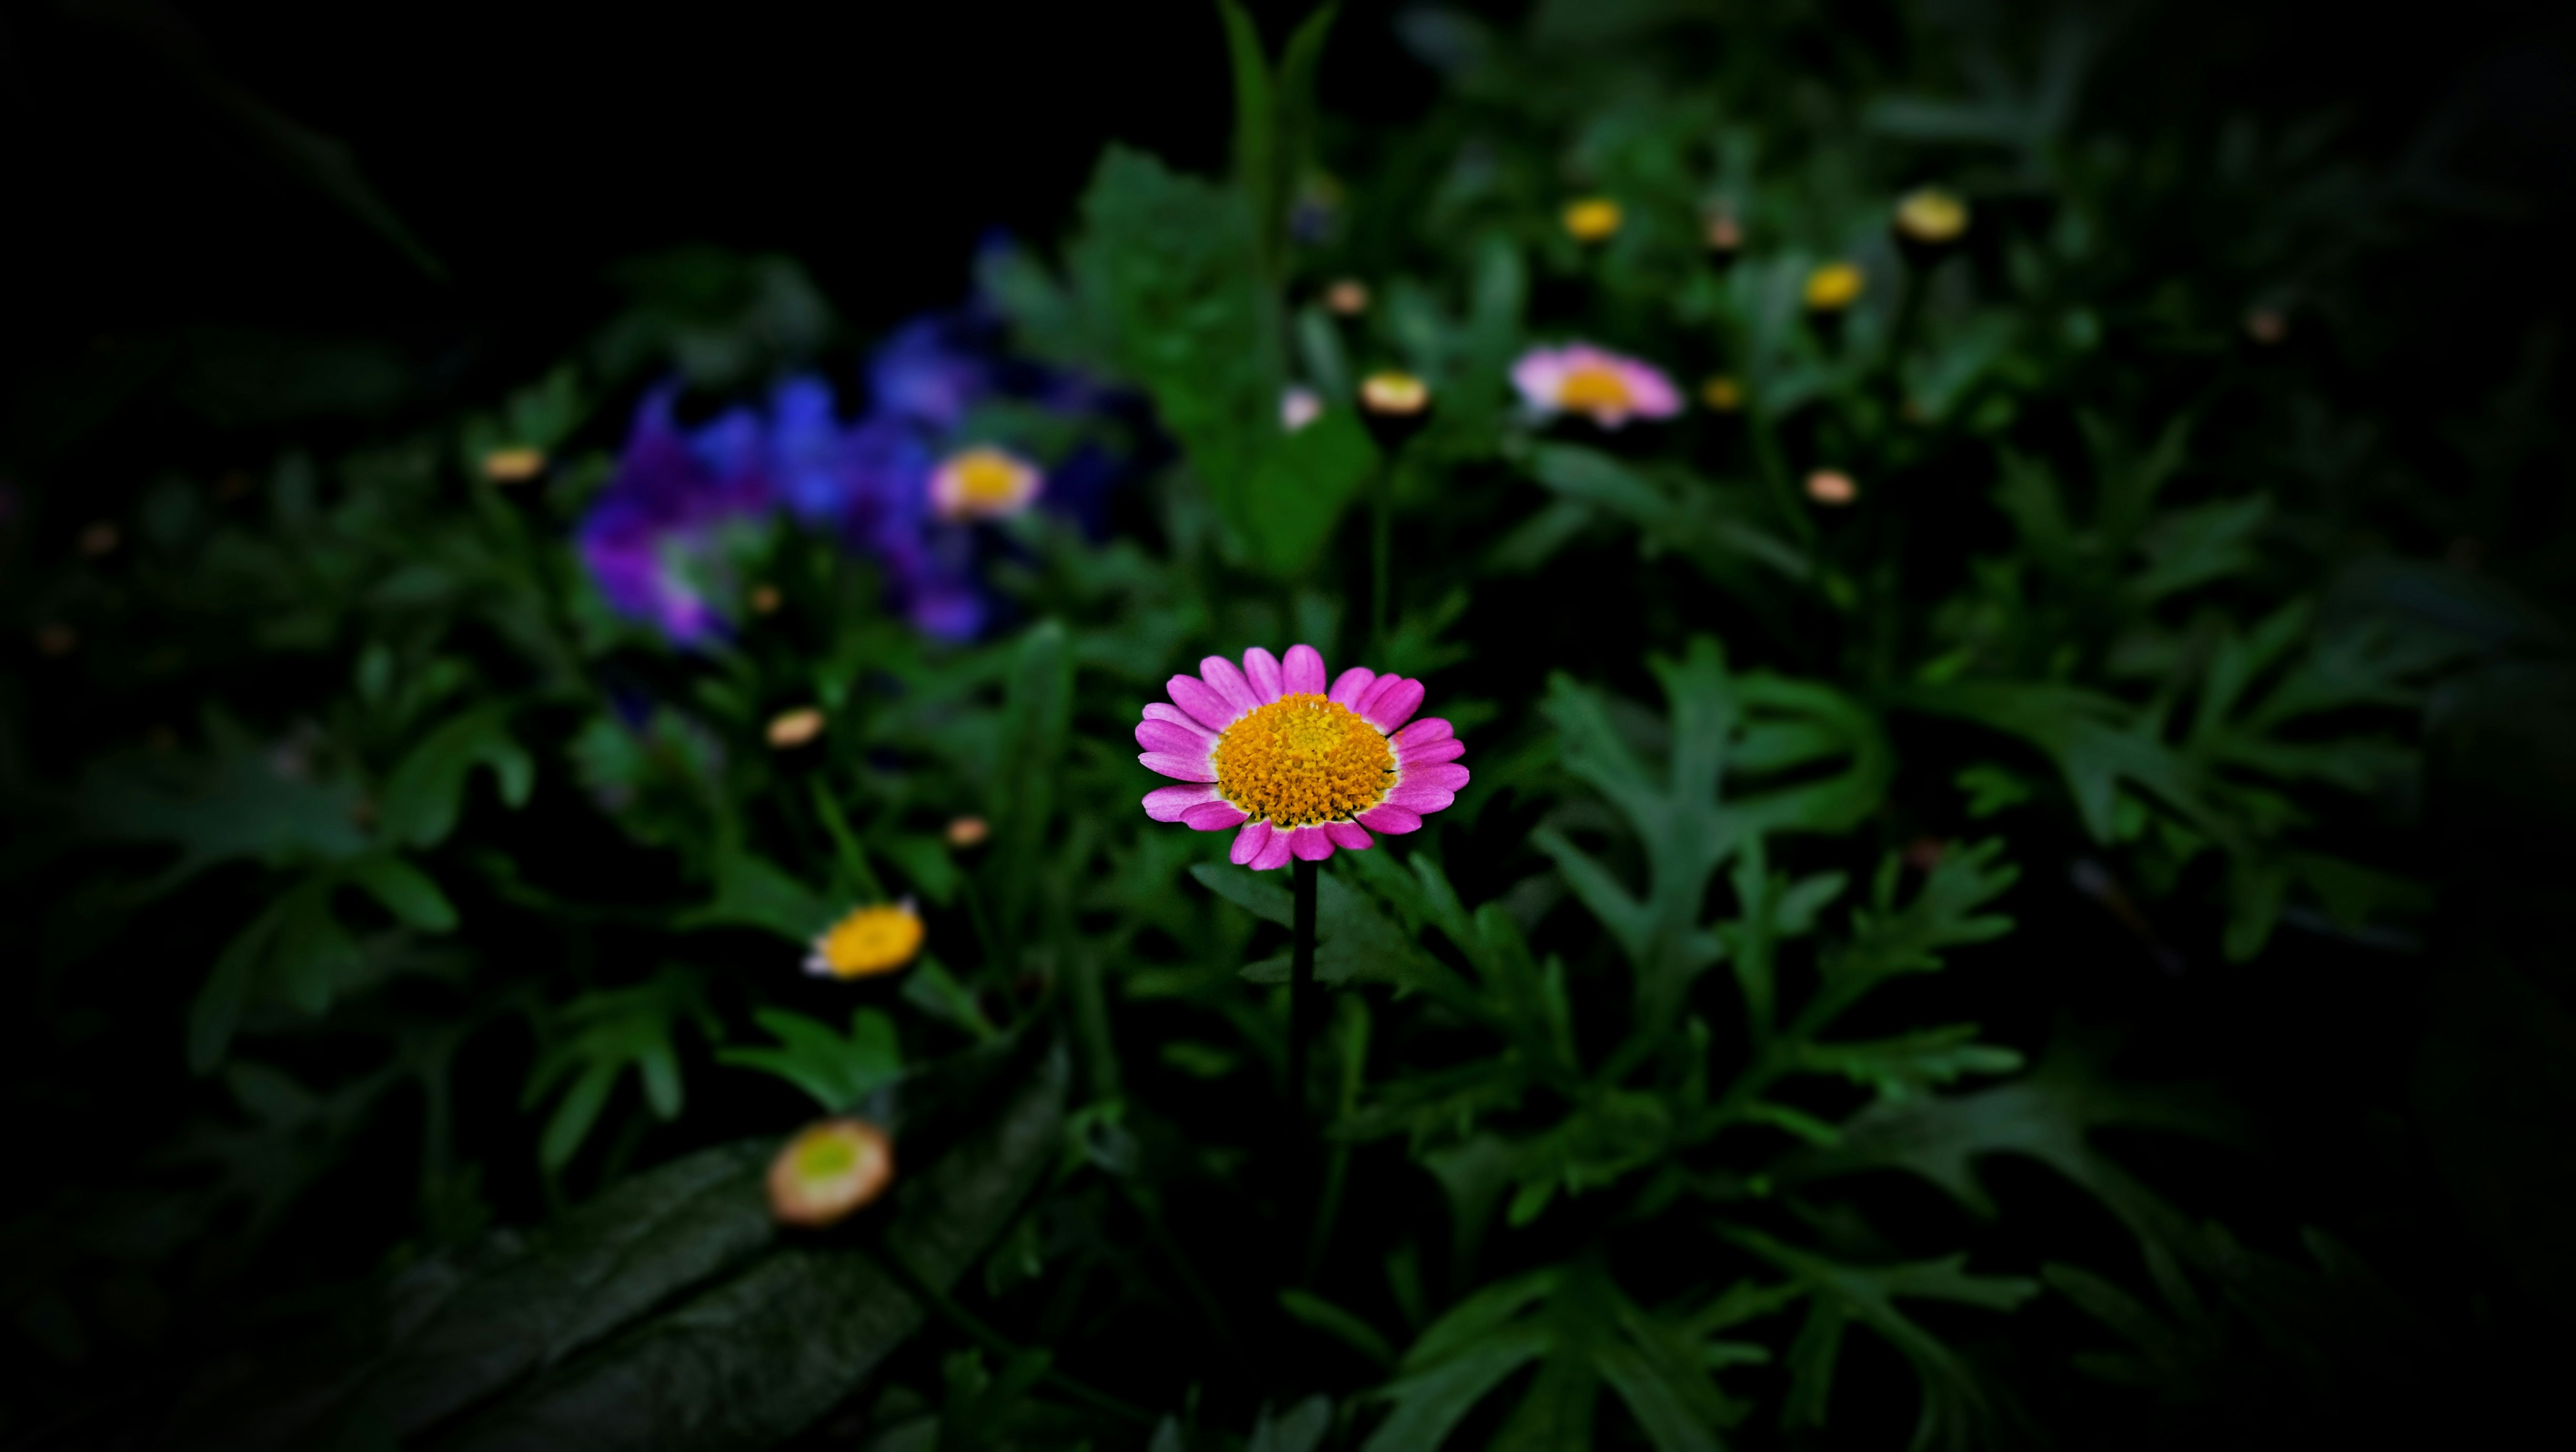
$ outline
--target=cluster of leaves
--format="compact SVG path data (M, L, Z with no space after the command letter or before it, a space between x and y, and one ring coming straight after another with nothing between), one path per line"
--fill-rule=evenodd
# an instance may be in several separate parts
M2132 1082L2023 959L2233 970L2281 936L2411 949L2431 896L2406 870L2418 717L2436 691L2471 723L2552 701L2565 640L2511 596L2387 554L2334 467L2248 462L2331 393L2241 326L2249 307L2327 329L2371 239L2444 197L2430 174L2358 172L2309 133L2129 136L2078 126L2101 35L2066 21L2018 64L1970 34L1818 84L1765 62L1797 24L1750 17L1759 45L1682 7L1543 4L1517 37L1438 10L1402 22L1450 95L1417 129L1344 147L1313 99L1331 6L1268 55L1251 19L1226 3L1237 141L1224 183L1113 148L1059 253L989 252L977 281L1031 354L1144 392L1181 455L1100 546L1030 514L1008 525L1023 629L970 647L923 642L831 542L768 529L741 561L777 601L732 640L686 655L602 608L565 541L618 443L596 423L657 359L717 395L832 346L831 312L788 261L680 253L630 270L636 300L587 351L497 407L205 484L175 473L139 495L124 549L11 588L21 611L80 625L53 692L9 701L36 1024L14 1081L88 1108L29 1154L71 1169L0 1238L15 1325L61 1382L12 1373L8 1406L98 1445L182 1427L322 1445L767 1444L803 1435L879 1448L1716 1447L1748 1421L1945 1448L2004 1440L2033 1415L2011 1328L2060 1307L2089 1319L2074 1366L2214 1422L2293 1383L2318 1403L2435 1353L2421 1319L2337 1238L2308 1231L2313 1271L2192 1220L2112 1149L2141 1142L2183 1164L2253 1142L2245 1116L2206 1088ZM1317 973L1332 1003L1306 1082L1289 1082L1287 887L1136 811L1135 711L1200 654L1297 641L1433 682L1433 710L1475 740L1473 785L1424 834L1337 856L1319 878ZM1507 374L1524 346L1578 337L1737 384L1742 405L1612 434L1516 411ZM757 1189L768 1148L812 1111L863 1113L896 1133L902 1185L887 1207L819 1237L774 1230ZM926 954L898 976L851 985L800 976L802 945L851 904L912 897L929 922ZM2042 1166L2107 1229L2068 1257L1981 1178L1998 1156ZM2459 1124L2516 1093L2464 1048L2506 1030L2465 999L2425 1092ZM1964 246L1909 257L1886 234L1898 185L1930 174L1976 209ZM1432 424L1395 455L1361 428L1351 380L1385 362L1428 380ZM1869 281L1837 326L1801 314L1803 277L1846 257ZM1371 488L1407 566L1366 632ZM1565 235L1562 204L1597 193L1625 216L1604 245ZM341 1285L310 1344L277 1289ZM1860 482L1847 509L1803 499L1798 478L1828 466ZM2106 912L2057 913L2031 884L2067 873ZM533 484L485 470L504 445L552 460ZM811 705L827 729L781 747L768 723ZM1745 239L1716 267L1700 240L1715 208ZM1356 319L1315 298L1344 275L1374 294ZM1314 424L1280 427L1291 383L1327 400ZM114 1378L142 1352L170 1371L141 1395ZM2508 1206L2484 1205L2480 1233L2528 1243ZM1857 1325L1896 1359L1845 1355ZM2556 1043L2545 1003L2515 1030Z

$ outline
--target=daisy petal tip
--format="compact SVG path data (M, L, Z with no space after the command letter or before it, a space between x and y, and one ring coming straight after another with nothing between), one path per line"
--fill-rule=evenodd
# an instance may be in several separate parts
M1282 664L1282 693L1295 694L1322 694L1329 688L1325 662L1319 651L1310 645L1301 643L1289 647Z
M1238 867L1253 864L1269 845L1274 833L1270 823L1265 819L1254 819L1246 824L1237 835L1229 850L1229 860Z
M1369 830L1385 835L1403 835L1419 830L1422 824L1422 817L1410 809L1388 803L1383 803L1357 815L1357 822Z
M1243 670L1256 696L1265 704L1277 701L1283 693L1283 670L1280 660L1265 648L1255 646L1245 651L1243 659Z
M1246 813L1221 800L1197 804L1183 812L1179 818L1181 823L1196 831L1219 831L1238 826L1246 820Z
M1307 861L1321 861L1333 855L1335 843L1322 826L1307 826L1294 829L1289 835L1289 850L1296 859Z
M1367 831L1355 822L1347 821L1336 821L1325 824L1324 829L1335 847L1345 850L1366 850L1374 845L1374 840Z

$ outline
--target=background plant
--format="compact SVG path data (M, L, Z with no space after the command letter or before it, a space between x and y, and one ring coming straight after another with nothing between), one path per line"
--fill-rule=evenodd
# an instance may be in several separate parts
M85 555L53 505L15 533L11 604L39 644L13 694L13 871L32 994L17 1093L74 1111L26 1132L29 1162L58 1166L9 1233L16 1427L61 1441L846 1441L875 1446L1716 1446L1724 1438L1980 1445L2112 1427L2251 1440L2327 1421L2446 1428L2498 1406L2551 1342L2565 1250L2531 1215L2566 1162L2551 855L2512 846L2549 811L2568 696L2549 534L2496 527L2560 467L2546 329L2487 368L2475 411L2381 407L2389 373L2443 336L2387 298L2483 200L2423 145L2386 160L2320 126L2096 113L2089 91L2123 32L2080 15L1861 40L1822 17L1542 6L1517 31L1434 10L1400 18L1448 97L1400 133L1338 127L1312 100L1334 13L1273 33L1223 8L1238 103L1223 182L1113 148L1060 245L987 249L975 281L1018 355L1143 398L1176 457L1110 502L1107 537L1033 513L978 546L997 624L965 644L916 633L865 556L786 518L742 530L709 583L730 638L684 650L606 608L569 540L612 477L632 401L667 375L708 415L806 371L867 402L828 305L792 261L691 251L627 269L628 306L570 359L475 410L280 453L256 472L152 479ZM1434 830L1329 864L1317 964L1333 1004L1308 1083L1286 1084L1285 889L1134 810L1133 705L1199 654L1305 639L1346 660L1365 643L1370 489L1389 494L1402 570L1376 668L1432 676L1478 775ZM1578 336L1740 387L1744 407L1608 434L1516 414L1503 377L1522 346ZM903 1183L885 1211L825 1237L781 1237L755 1190L769 1148L816 1109L863 1111L897 1133ZM797 975L802 942L851 901L920 898L931 948L903 977L855 987ZM1886 240L1895 193L1931 177L1976 208L1967 243L1924 268ZM1357 426L1349 380L1386 363L1431 383L1434 424L1397 454ZM1848 256L1869 284L1837 329L1801 315L1805 272ZM1602 194L1626 221L1597 247L1563 233L1562 204ZM767 744L778 711L816 704L829 726L810 747ZM1320 1168L1287 1152L1293 1101L1331 1128ZM1824 466L1859 481L1851 508L1811 505L1799 481ZM1037 450L1048 420L1002 408L978 425ZM1746 233L1723 269L1700 246L1712 206ZM500 446L549 455L533 484L493 477ZM1375 293L1355 320L1315 299L1341 275ZM1281 428L1290 383L1329 400L1313 426ZM283 370L346 382L345 356Z

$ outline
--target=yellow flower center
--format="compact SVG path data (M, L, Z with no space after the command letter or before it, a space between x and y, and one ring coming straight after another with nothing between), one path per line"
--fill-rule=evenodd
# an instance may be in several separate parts
M1857 300L1865 286L1865 277L1859 267L1849 262L1835 262L1817 268L1807 278L1804 288L1804 301L1809 308L1821 311L1840 310Z
M1561 379L1558 391L1558 406L1575 411L1620 410L1631 406L1632 396L1626 380L1614 368L1588 363L1569 370Z
M814 1135L801 1140L797 1148L795 1169L798 1176L807 1181L827 1180L847 1173L858 1164L859 1148L848 1138L837 1135Z
M1608 238L1619 230L1623 219L1622 211L1617 202L1604 198L1593 198L1575 202L1567 207L1562 218L1567 232L1580 241L1595 242Z
M1350 709L1316 693L1294 693L1259 708L1226 730L1214 750L1219 793L1239 810L1280 827L1308 826L1351 817L1382 802L1394 783L1395 759L1385 736Z
M977 513L1011 507L1024 486L1026 466L997 448L977 447L965 451L951 460L958 505L964 512Z
M772 1162L766 1183L774 1219L789 1225L817 1228L832 1225L880 1197L894 1178L892 1145L883 1131L861 1120L844 1118L824 1121L806 1128L783 1148Z
M917 953L925 936L922 921L911 908L899 904L859 908L841 919L816 943L816 953L833 976L847 979L885 973L906 965Z
M1897 228L1907 237L1919 243L1938 244L1954 240L1965 232L1969 221L1968 206L1959 198L1945 191L1926 187L1910 193L1901 200L1896 215Z
M1406 373L1387 371L1370 375L1361 383L1360 394L1363 407L1373 413L1392 416L1407 416L1420 413L1429 406L1428 386L1420 379Z

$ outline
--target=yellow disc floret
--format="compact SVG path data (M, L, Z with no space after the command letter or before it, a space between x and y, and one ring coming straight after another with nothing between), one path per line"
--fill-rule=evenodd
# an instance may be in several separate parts
M1955 195L1935 187L1923 187L1908 194L1899 202L1895 215L1896 229L1909 240L1926 245L1938 245L1954 241L1967 230L1970 215L1967 204Z
M1564 409L1580 412L1628 409L1632 403L1632 394L1626 379L1614 368L1596 365L1578 365L1563 374L1558 391L1558 404Z
M1859 298L1865 288L1865 276L1858 266L1845 260L1822 265L1810 273L1804 284L1803 295L1807 307L1817 311L1835 311L1848 307Z
M816 940L807 967L817 973L847 979L877 975L900 969L917 955L924 938L924 925L909 901L902 903L864 907L851 911Z
M1576 201L1565 208L1561 219L1566 231L1581 242L1599 242L1615 234L1623 223L1623 213L1619 203L1608 198L1594 197Z
M1293 693L1255 710L1226 730L1213 751L1218 790L1229 803L1256 820L1266 819L1279 827L1310 826L1351 817L1382 802L1395 782L1393 753L1384 734L1353 711L1317 693Z

